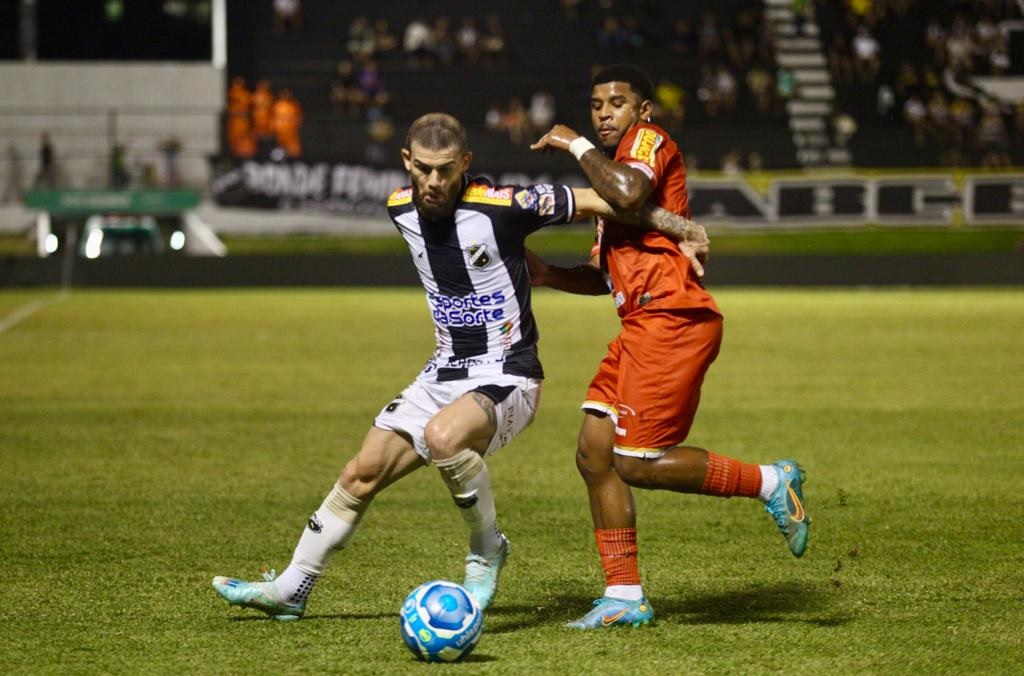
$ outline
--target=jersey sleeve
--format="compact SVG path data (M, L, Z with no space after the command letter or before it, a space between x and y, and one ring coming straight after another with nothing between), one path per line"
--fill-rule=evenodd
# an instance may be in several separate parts
M575 212L575 202L571 188L565 185L553 184L538 184L526 186L515 186L511 206L517 218L526 228L529 233L548 225L563 224L571 221Z
M615 160L623 163L644 173L656 188L663 177L671 154L668 145L669 139L657 129L642 125L635 125L623 138L618 147Z

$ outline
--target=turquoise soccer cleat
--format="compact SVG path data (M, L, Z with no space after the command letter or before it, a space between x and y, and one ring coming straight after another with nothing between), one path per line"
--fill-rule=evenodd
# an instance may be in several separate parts
M583 629L587 630L615 626L628 626L637 627L651 623L654 618L654 612L652 607L645 597L635 601L612 598L605 596L594 601L594 608L581 618L567 624L568 628Z
M469 554L466 558L465 573L463 585L476 599L481 610L485 610L490 604L496 592L500 572L506 561L510 550L510 544L507 537L501 532L502 544L498 554L493 557L487 557L473 553Z
M806 480L804 471L794 460L781 460L773 464L779 477L779 485L765 505L765 510L773 517L780 532L785 538L794 556L801 557L806 549L810 520L805 511L803 504L802 485Z
M213 578L212 585L218 594L232 605L257 609L280 621L292 621L301 618L305 610L305 603L290 603L282 600L274 584L275 571L263 572L264 582L249 582L230 577L218 576Z

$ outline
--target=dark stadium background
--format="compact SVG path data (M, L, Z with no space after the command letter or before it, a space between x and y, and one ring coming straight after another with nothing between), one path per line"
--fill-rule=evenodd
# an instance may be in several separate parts
M397 154L408 122L425 111L446 109L469 127L475 170L509 181L583 180L570 157L532 154L527 146L553 119L588 133L588 76L597 66L624 61L642 65L656 83L657 118L680 143L689 165L695 217L707 223L722 253L708 272L712 283L1004 283L1021 281L1020 229L1024 219L1024 180L1017 171L1024 157L1024 22L1017 0L889 1L714 0L637 2L527 0L489 5L455 1L348 3L302 0L299 18L277 16L274 0L84 0L77 2L3 0L0 4L0 83L9 91L0 107L0 138L7 151L0 168L0 247L2 284L70 283L90 285L409 283L399 248L386 244L351 247L340 240L389 237L379 195L402 178ZM53 233L60 251L96 207L50 208L69 190L101 195L112 188L159 201L167 189L194 193L202 222L227 244L228 258L190 257L168 249L157 261L126 257L68 262L44 251L40 233ZM301 108L300 152L286 153L280 136L259 137L241 154L231 138L228 87L238 77L250 90L263 80L278 99L288 89ZM583 248L585 226L573 236L538 238L537 247L568 259ZM181 226L182 206L154 210L164 239ZM353 65L360 103L347 102L337 67L346 60ZM52 173L42 172L40 135L49 132L55 161ZM411 25L421 23L429 39L413 52ZM876 46L877 58L857 57L865 33ZM184 253L207 253L190 236ZM52 217L47 231L37 225L42 210ZM471 23L477 42L461 41ZM297 253L306 257L302 267L288 262Z

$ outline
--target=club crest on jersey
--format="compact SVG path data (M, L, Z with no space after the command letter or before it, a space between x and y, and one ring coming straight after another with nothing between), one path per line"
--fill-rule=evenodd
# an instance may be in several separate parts
M656 163L656 153L658 149L662 144L664 140L662 136L656 132L650 129L645 128L639 130L630 152L630 157L646 163L653 167Z
M517 203L524 209L531 210L536 206L537 200L537 195L532 189L525 189L515 193L514 197Z
M476 244L468 247L466 250L468 261L471 266L479 269L487 266L492 260L486 244Z

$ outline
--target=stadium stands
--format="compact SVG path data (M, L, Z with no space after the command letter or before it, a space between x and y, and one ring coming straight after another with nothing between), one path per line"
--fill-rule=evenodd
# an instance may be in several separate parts
M686 3L690 24L679 25L678 4L665 1L633 4L615 3L606 11L594 3L581 3L579 19L571 22L557 2L533 0L487 6L461 2L420 2L411 13L408 3L384 0L369 6L316 0L303 2L305 21L302 33L274 34L270 3L229 2L229 54L231 75L243 75L251 82L265 78L276 88L289 87L307 111L303 133L308 157L391 163L400 139L368 145L367 120L353 120L331 113L329 91L339 61L352 57L348 29L360 15L370 23L385 18L400 42L412 20L422 16L430 26L438 16L446 16L454 34L467 16L475 20L482 44L495 23L501 27L506 52L488 60L486 50L461 58L457 47L413 61L398 47L376 57L389 100L384 109L371 112L371 118L387 114L399 134L416 115L429 110L446 110L461 117L469 127L479 156L526 171L550 168L552 160L530 154L520 133L513 143L507 130L485 128L487 114L515 116L507 110L516 98L527 108L533 95L542 89L553 93L558 119L589 132L587 109L589 75L593 65L629 61L645 66L656 83L666 79L666 101L674 104L672 83L685 92L685 115L678 136L690 164L718 170L723 158L739 156L742 166L750 160L766 168L794 167L797 163L783 100L775 95L776 65L764 20L764 4L758 0L702 0ZM761 89L767 88L766 108L758 112L758 99L746 82L756 65ZM662 123L669 124L681 117L663 110Z

